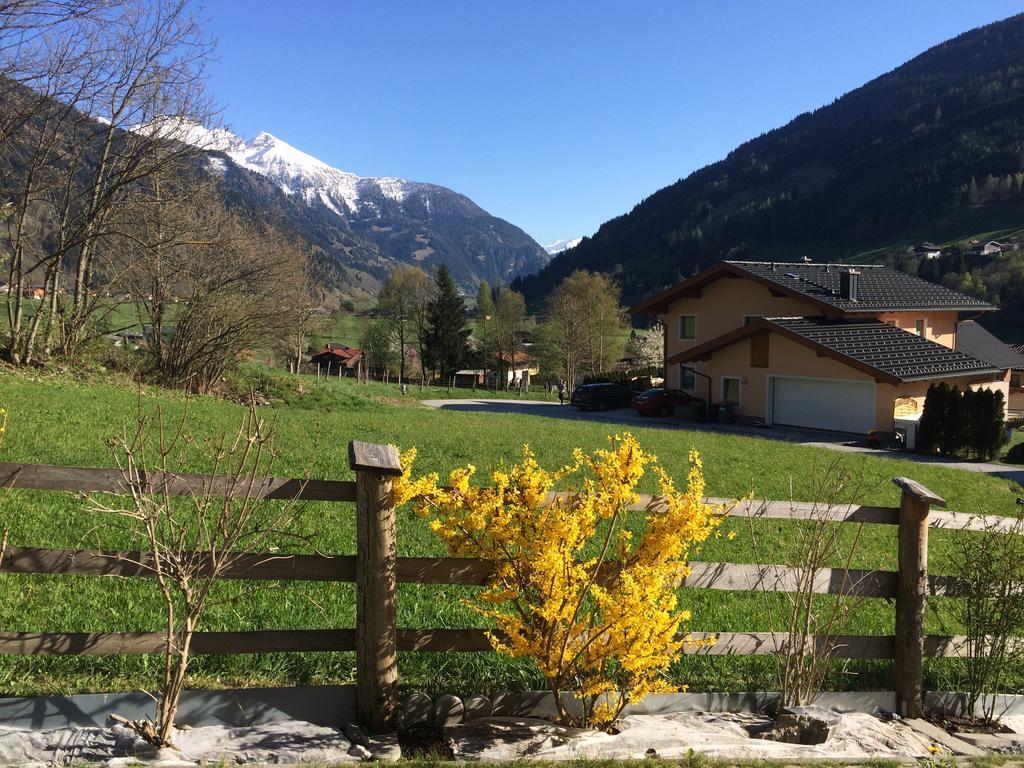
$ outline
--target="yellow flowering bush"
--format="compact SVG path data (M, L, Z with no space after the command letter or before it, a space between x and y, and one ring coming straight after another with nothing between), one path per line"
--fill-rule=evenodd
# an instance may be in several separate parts
M713 534L722 519L722 511L705 503L702 465L698 452L690 452L686 491L679 491L653 455L645 452L631 434L610 438L611 447L588 455L577 448L571 463L553 472L541 468L527 445L522 460L507 470L493 472L488 485L470 485L476 471L472 465L451 471L448 487L442 487L436 474L413 478L414 449L402 454L403 475L394 483L395 503L414 502L414 509L444 541L451 555L495 560L494 578L471 605L496 626L489 636L494 650L512 657L531 657L549 682L563 723L607 727L629 702L637 702L650 693L670 691L663 674L685 645L697 643L682 631L691 613L679 607L676 589L689 572L687 561L692 549ZM647 472L655 473L659 493L638 511L644 518L643 531L635 535L627 524L629 508L639 509L638 484ZM566 691L580 701L575 715L561 698ZM555 494L552 489L563 481L574 490Z

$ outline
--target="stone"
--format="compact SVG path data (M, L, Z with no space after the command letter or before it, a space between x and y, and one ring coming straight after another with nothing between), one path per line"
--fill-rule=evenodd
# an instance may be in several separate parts
M978 757L987 754L984 750L951 735L944 730L920 718L906 718L902 722L918 733L933 741L935 744L946 748L956 756Z
M397 762L401 759L402 753L396 734L379 734L368 736L366 747L371 754L371 759L375 761L386 762Z
M434 704L432 698L422 693L414 693L406 698L402 703L400 713L402 724L407 727L413 725L432 722L434 709Z
M841 721L839 714L817 707L802 706L781 709L777 715L774 724L765 730L759 730L750 734L756 738L795 744L812 745L825 743L830 735L831 729Z
M461 699L453 695L447 694L439 697L436 701L434 705L433 721L434 725L442 729L457 725L462 722L464 718L465 708Z
M371 760L373 756L371 751L366 747L358 743L353 743L348 752L348 755L363 760Z
M989 733L967 732L956 732L952 736L976 747L987 751L1008 754L1019 754L1024 752L1024 737L1014 733Z
M490 716L493 710L491 700L487 697L479 695L474 695L467 697L464 701L464 721Z
M344 727L345 734L352 743L361 746L366 747L368 743L368 738L366 734L360 726L354 723L347 723Z

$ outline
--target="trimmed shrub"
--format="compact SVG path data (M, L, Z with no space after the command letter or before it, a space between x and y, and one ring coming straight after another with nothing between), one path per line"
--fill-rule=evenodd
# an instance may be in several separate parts
M952 456L956 455L965 447L968 418L966 411L963 395L957 387L947 389L947 395L943 412L943 423L939 448L940 453Z
M918 451L925 453L939 452L944 455L955 456L964 454L981 459L994 459L1006 441L1003 394L997 391L968 389L961 393L956 387L951 388L944 383L930 386L927 394L918 432Z
M1009 463L1024 465L1024 443L1019 443L1011 448L1006 455L1004 460Z

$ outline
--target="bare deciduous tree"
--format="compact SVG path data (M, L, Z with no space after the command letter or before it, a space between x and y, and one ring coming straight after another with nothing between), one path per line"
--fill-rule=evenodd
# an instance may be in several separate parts
M378 308L386 320L398 349L399 359L399 372L398 383L402 384L406 379L407 345L411 340L418 316L418 311L422 311L425 318L425 305L421 305L425 296L429 295L429 290L426 286L432 282L427 274L416 266L399 266L388 275L378 298Z
M278 343L283 352L290 373L298 374L306 358L306 351L310 343L311 335L324 329L326 324L323 318L317 315L317 307L323 303L323 294L313 286L307 275L297 276L295 283L289 283L282 287L282 293L280 299L283 312L282 325L283 334Z
M242 351L278 343L293 330L292 308L283 298L287 293L307 285L305 253L281 237L240 221L236 217L225 216L221 228L221 240L214 244L181 248L183 297L179 303L174 332L167 333L159 372L164 383L199 393L210 392Z
M780 690L780 705L784 707L812 704L830 671L842 635L863 598L860 588L861 575L851 569L859 553L864 523L840 522L842 509L864 496L863 481L841 467L838 461L832 461L815 474L811 491L812 507L805 517L791 523L784 541L773 543L773 560L790 564L780 611L774 591L765 591L765 609L770 626L785 625L780 634L783 648L776 656ZM822 583L830 584L830 595L819 594ZM751 522L751 536L756 542L756 530Z
M954 612L966 632L965 687L965 716L971 720L980 719L992 725L1005 713L997 710L999 695L1005 692L1015 664L1024 658L1024 642L1020 637L1024 632L1024 517L987 524L983 532L962 532L953 549L953 572L958 575L958 589Z
M90 500L91 510L119 515L144 553L135 563L154 577L163 601L165 614L163 666L154 720L121 720L155 746L171 746L180 698L186 684L194 636L211 601L213 588L226 574L237 568L244 553L254 553L269 561L274 554L259 555L276 549L293 529L299 508L294 501L272 506L258 498L263 478L270 473L274 459L272 432L252 407L236 431L201 444L185 432L187 413L175 427L168 427L161 412L153 419L141 415L133 428L112 441L111 448L123 476L128 503L118 506L95 497ZM212 476L183 496L175 495L175 487L183 482L176 470L197 455L211 466Z
M44 35L39 48L47 52L35 75L17 82L25 119L7 121L13 128L3 137L16 158L5 174L19 211L10 222L12 253L9 269L10 314L8 356L16 363L30 362L43 317L62 353L72 356L94 328L96 316L107 308L96 287L113 276L116 265L108 258L129 234L122 230L125 209L133 205L140 188L159 175L170 176L198 159L203 148L183 139L182 127L209 121L212 109L203 89L205 64L213 48L183 0L129 0L94 4L100 11L76 13ZM27 323L23 303L15 298L33 280L41 280L45 298Z
M524 294L502 287L498 292L493 315L488 325L491 345L496 354L495 365L498 387L505 389L510 385L510 377L507 372L510 368L514 372L517 347L524 327L526 308Z

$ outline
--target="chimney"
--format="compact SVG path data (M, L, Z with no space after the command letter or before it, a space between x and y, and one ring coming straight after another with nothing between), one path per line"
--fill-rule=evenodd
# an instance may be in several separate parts
M859 278L861 273L857 270L852 268L848 268L840 271L840 295L842 299L855 302L858 301Z

